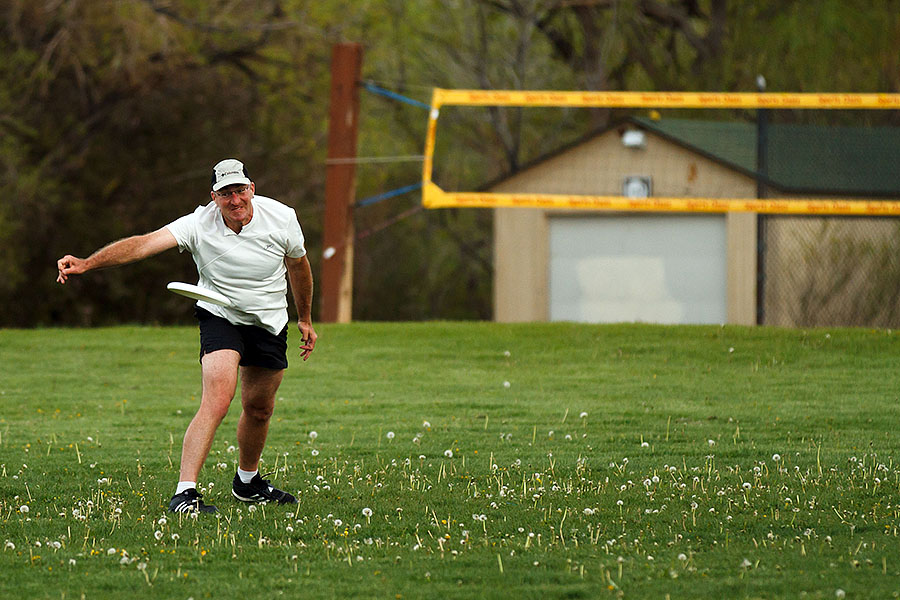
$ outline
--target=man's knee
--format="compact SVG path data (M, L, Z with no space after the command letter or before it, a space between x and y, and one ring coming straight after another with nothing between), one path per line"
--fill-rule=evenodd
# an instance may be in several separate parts
M204 414L207 418L214 421L217 425L224 419L228 412L234 393L223 392L217 393L210 391L204 391L200 407L198 413Z
M251 404L246 404L243 408L245 415L254 420L260 422L268 422L272 416L274 407L270 404L261 405Z

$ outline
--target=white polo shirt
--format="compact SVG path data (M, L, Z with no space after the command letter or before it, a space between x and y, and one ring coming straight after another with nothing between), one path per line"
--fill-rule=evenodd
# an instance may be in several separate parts
M197 306L234 324L260 326L277 335L287 323L287 287L285 257L300 258L306 254L302 230L293 209L271 198L255 195L252 200L253 211L251 220L238 235L226 226L221 212L213 201L174 221L166 226L176 239L180 251L190 251L199 273L199 286L217 291L230 299L232 306L224 307L201 301L197 301Z

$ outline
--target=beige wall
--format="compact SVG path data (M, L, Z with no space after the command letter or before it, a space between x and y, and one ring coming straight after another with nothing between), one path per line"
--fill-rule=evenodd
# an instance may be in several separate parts
M642 149L623 148L618 131L610 131L514 176L491 188L493 192L563 193L593 195L621 195L623 177L630 175L652 175L653 196L684 197L755 197L755 180L648 133L646 147ZM520 208L497 208L494 221L494 318L502 322L548 320L549 216L553 211ZM737 324L756 324L756 213L729 213L726 218L727 254L727 322Z

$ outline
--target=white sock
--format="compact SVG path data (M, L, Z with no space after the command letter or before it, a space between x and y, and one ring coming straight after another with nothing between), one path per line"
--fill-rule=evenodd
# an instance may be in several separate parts
M254 476L258 475L258 470L248 471L242 470L241 468L237 468L237 473L241 481L246 484L250 483Z
M191 489L196 489L196 482L190 481L179 481L177 485L176 491L176 495L182 493L186 490Z

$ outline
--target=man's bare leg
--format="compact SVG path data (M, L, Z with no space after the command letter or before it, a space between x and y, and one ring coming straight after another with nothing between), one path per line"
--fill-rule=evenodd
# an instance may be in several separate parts
M202 370L202 391L200 407L188 427L184 437L180 470L180 481L196 481L210 450L217 428L226 415L236 389L240 356L236 351L224 349L212 352L204 355L201 360Z
M283 377L283 370L277 370L260 367L246 366L241 368L241 393L242 409L237 428L237 438L239 446L239 467L245 471L257 471L260 457L266 441L270 418L273 412L276 394Z

